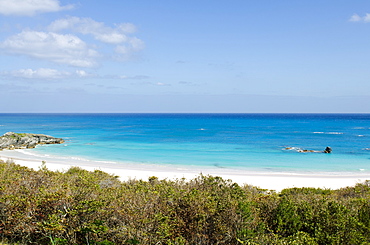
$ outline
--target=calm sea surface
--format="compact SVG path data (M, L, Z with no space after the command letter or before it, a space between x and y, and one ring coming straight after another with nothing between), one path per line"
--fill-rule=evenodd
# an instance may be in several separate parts
M321 172L349 172L370 173L370 114L0 114L0 135L10 131L17 132L42 133L66 139L66 143L61 145L40 146L35 149L23 151L31 155L69 159L79 158L96 161L122 163L140 163L179 166L211 167L262 171ZM316 153L298 153L296 149L323 151L327 145L333 149L332 154Z

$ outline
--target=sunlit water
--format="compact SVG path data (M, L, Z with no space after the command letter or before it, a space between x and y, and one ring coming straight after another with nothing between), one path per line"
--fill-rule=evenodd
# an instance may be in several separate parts
M40 146L35 149L25 151L26 154L63 159L83 159L109 163L139 163L175 166L215 167L219 168L282 172L370 172L370 114L0 114L0 134L10 131L17 132L42 133L66 139L65 143L61 145ZM304 149L322 151L329 145L333 150L332 154L316 153L299 153L294 149Z

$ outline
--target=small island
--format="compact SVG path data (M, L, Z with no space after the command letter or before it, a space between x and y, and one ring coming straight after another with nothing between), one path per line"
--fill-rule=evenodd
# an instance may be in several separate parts
M22 133L7 132L2 136L0 138L0 150L8 149L6 150L23 149L34 148L38 145L49 144L61 144L65 141L61 138L57 138L50 136L42 134Z

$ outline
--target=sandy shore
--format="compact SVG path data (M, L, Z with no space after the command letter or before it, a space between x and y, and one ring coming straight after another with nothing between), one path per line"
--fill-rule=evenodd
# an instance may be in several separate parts
M171 166L136 164L119 164L111 162L104 162L90 161L82 159L63 159L43 158L25 154L23 150L17 151L0 151L0 159L5 161L11 160L18 164L38 170L44 160L48 169L55 171L57 170L62 171L68 170L71 166L77 166L90 171L97 169L119 176L121 180L136 179L141 179L146 180L153 175L161 179L167 179L184 178L189 179L194 178L200 174L207 175L220 176L225 179L229 179L241 185L247 184L266 189L280 191L285 188L296 187L308 187L336 189L348 186L353 186L356 184L370 179L370 173L302 173L264 172L245 171L217 168L197 168L178 166Z

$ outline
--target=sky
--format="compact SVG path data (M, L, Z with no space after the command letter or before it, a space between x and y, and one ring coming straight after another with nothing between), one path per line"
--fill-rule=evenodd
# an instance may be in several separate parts
M177 0L96 1L85 0L0 0L0 113L60 113L64 112L77 113L140 113L144 112L213 113L370 113L370 2L366 0L347 1L341 0L278 0L212 0Z

